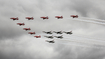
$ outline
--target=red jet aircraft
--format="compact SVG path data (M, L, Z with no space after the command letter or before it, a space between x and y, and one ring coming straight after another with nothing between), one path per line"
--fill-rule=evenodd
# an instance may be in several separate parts
M28 34L32 34L31 35L36 33L34 32L28 32Z
M32 30L29 28L24 28L22 29L27 31L28 30Z
M71 17L76 18L78 18L78 15L71 15Z
M41 38L41 36L35 36L33 37L40 38Z
M61 18L62 20L63 16L56 16L54 17L60 19Z
M14 18L11 18L9 19L18 20L18 16L17 18L12 17Z
M26 25L23 23L18 23L16 24L21 26L22 25Z
M49 19L48 16L46 17L39 17L44 19L43 20L45 19Z
M31 20L35 19L32 17L26 17L26 19Z

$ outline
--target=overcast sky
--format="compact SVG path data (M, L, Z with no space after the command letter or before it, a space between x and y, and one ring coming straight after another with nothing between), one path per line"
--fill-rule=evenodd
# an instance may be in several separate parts
M105 1L103 0L61 0L0 0L0 59L105 59L105 26L103 22L99 22L98 24L95 20L103 20L105 19L104 14L105 16L105 7L104 9ZM63 39L59 39L53 38L56 39L54 44L50 44L44 41L47 40L51 40L44 37L44 35L49 35L42 32L43 31L62 31L72 31L73 33L72 35L62 34L64 38ZM14 21L11 19L10 18L13 17L18 17L19 19L18 21ZM25 26L19 26L15 23L20 23L23 22L25 23ZM31 31L24 31L23 28L31 27ZM80 17L74 19L69 16L72 15L77 15ZM47 16L50 18L45 20L44 20L39 17ZM28 20L24 18L27 17L34 17L34 20ZM34 35L30 35L27 33L32 31L33 33L35 30L36 34ZM63 19L56 19L55 16L63 16ZM38 39L34 37L36 35L41 35L41 38L38 38ZM51 35L56 36L60 36L54 33Z

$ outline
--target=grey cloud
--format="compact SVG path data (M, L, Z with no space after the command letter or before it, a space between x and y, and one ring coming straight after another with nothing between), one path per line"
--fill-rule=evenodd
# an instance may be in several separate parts
M79 56L78 55L78 59L103 59L105 54L103 50L98 49L94 49L90 51L83 55Z
M33 55L35 56L33 56L29 54L25 54L23 51L21 52L18 51L19 52L14 52L17 51L18 50L16 50L14 51L12 51L8 54L9 53L5 54L7 53L0 53L0 58L3 59L36 59L34 58L39 59L43 59L43 57L37 54L39 53L35 52L37 53ZM12 52L12 53L11 54L11 52Z
M48 59L46 58L55 59L63 59L65 58L70 59L68 58L75 59L81 59L79 58L83 59L87 59L90 58L90 59L94 58L98 59L98 58L102 58L100 59L104 58L104 53L105 55L104 49L88 48L87 49L84 45L84 47L79 47L81 46L78 47L70 45L71 46L64 44L56 44L58 43L54 44L49 44L49 45L44 43L42 46L43 41L41 41L41 38L39 43L38 40L32 38L28 36L27 35L27 39L26 37L17 38L17 40L1 40L0 43L0 49L1 47L0 54L0 58L3 59L15 59L13 58L18 59L36 59L34 58L39 59ZM55 50L51 50L51 48L53 49ZM97 55L97 58L96 57Z
M71 0L72 3L67 5L67 6L71 6L69 8L74 11L75 11L81 15L81 16L86 17L90 17L95 18L89 15L91 15L91 14L95 16L97 18L101 19L105 19L104 16L105 14L102 12L104 12L104 8L103 7L99 7L99 4L100 2L101 4L102 3L103 6L104 4L103 5L102 1L101 2L100 1L96 1L84 0L86 1L82 0L77 1L79 0ZM96 3L98 2L99 2L99 3ZM101 5L100 5L100 6L101 6Z
M93 9L91 13L94 15L96 15L97 18L103 20L105 20L105 16L104 18L105 13L103 13L104 11L100 9L102 8L99 8L95 7L94 10Z
M86 0L87 1L79 0L81 1L73 0L66 0L68 1L62 0L50 0L52 1L46 0L36 0L38 1L30 0L26 0L28 1L23 0L13 1L14 0L10 0L8 1L0 1L4 3L0 3L0 10L1 12L0 17L1 15L0 22L0 39L3 38L7 41L9 40L10 42L6 42L7 43L0 44L1 45L0 47L5 49L9 48L10 49L5 52L5 50L0 50L0 58L3 59L8 59L6 58L15 59L13 58L22 59L34 59L32 58L41 59L46 59L47 57L51 59L65 59L63 58L70 59L89 59L89 58L92 59L97 58L95 59L100 59L104 58L105 52L102 52L105 50L97 50L90 48L85 48L74 47L76 48L66 45L61 45L55 44L57 45L50 44L46 44L46 43L43 39L44 43L40 42L36 39L33 39L33 37L28 38L31 39L29 40L23 40L27 38L31 35L29 35L28 36L27 32L23 30L24 27L28 27L32 28L32 31L34 31L37 33L39 33L35 35L41 34L41 35L43 30L47 31L54 30L56 31L63 30L67 31L72 30L73 32L73 34L81 35L82 33L82 36L86 36L86 35L90 37L90 36L99 37L103 37L104 39L104 26L93 24L76 21L70 21L75 19L70 18L70 15L68 14L76 13L85 17L87 17L90 12L97 12L97 16L104 19L104 13L100 11L101 10L95 7L94 8L94 3L90 1ZM34 20L33 21L29 21L24 18L27 16L33 16L34 18ZM17 26L16 23L18 22L24 22L26 25L22 27ZM17 42L12 41L11 40L19 39L22 35L27 35L26 38L20 38L20 41L19 42L15 41ZM60 15L64 16L64 19L55 19L55 15ZM13 21L9 18L12 17L19 17L19 21ZM47 20L42 20L40 17L42 16L49 16L49 19ZM30 46L33 46L32 49L33 50L34 47L36 47L34 50L36 51L31 51L30 50ZM26 52L23 50L27 50L28 51L27 54L23 54ZM53 48L53 53L49 50L52 48ZM12 43L11 42L14 43L13 45L7 46ZM91 10L95 8L99 10ZM43 51L47 51L48 55L45 52ZM46 46L50 48L48 48L46 50ZM20 49L18 49L22 47L24 48ZM67 16L68 18L68 19L66 18ZM100 15L98 15L99 14L100 12ZM14 39L10 39L11 38L12 38ZM7 44L6 46L4 45ZM60 43L62 43L61 41ZM45 50L44 49L45 46ZM37 50L38 48L38 52ZM9 2L11 3L8 3ZM33 41L34 40L36 41ZM43 44L40 44L41 43ZM45 44L47 45L44 45ZM19 46L21 47L18 47ZM34 53L36 54L33 54Z
M93 3L91 1L87 0L83 1L85 0L78 0L80 1L76 0L71 0L72 4L70 9L74 10L78 13L85 17L89 16L87 15L89 11L93 8Z
M59 54L52 58L57 59L66 59L64 58L69 59L69 58L74 59L89 59L87 58L92 59L100 59L98 58L103 59L105 54L104 49L98 49L94 48L90 47L92 48L86 47L88 48L84 47L82 47L78 46L80 47L70 46L72 45L68 46L70 45L66 46L66 44L61 46L63 47L61 48L58 44L58 47L56 44L57 47L55 48L55 52L59 52ZM56 48L57 48L59 49L57 50Z

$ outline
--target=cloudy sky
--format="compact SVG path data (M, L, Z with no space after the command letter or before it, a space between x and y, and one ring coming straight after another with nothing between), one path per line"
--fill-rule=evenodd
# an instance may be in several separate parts
M105 17L104 18L105 12L105 7L104 9L105 1L103 0L61 0L0 0L0 59L105 59L105 35L105 25L104 21ZM71 31L71 29L73 33L72 35L62 34L64 38L63 39L59 39L53 38L55 39L55 43L54 44L50 44L44 41L47 40L51 40L44 37L44 35L49 35L42 32L43 31L62 31ZM30 31L24 31L23 28L28 28L30 27L32 32L34 31L37 33L34 35L29 35L28 32ZM18 21L14 21L10 19L12 17L18 17L19 19ZM70 15L79 15L79 18L74 18L76 19L71 18ZM44 20L40 18L42 16L47 16L50 18L46 20ZM19 26L15 23L20 23L23 22L25 23L25 26ZM28 20L24 18L27 17L34 17L34 20ZM63 16L63 19L56 19L55 16ZM36 35L41 35L41 38L38 38L38 39L34 37ZM54 33L51 35L56 36L60 36Z

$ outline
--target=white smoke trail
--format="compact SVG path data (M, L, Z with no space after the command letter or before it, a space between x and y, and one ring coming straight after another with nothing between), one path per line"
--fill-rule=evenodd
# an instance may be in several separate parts
M88 37L76 35L72 35L72 36L84 38L91 39L92 40L96 40L105 41L105 40L104 40L100 38L96 38Z
M105 23L105 20L98 19L90 18L83 17L79 19L89 20L92 20L93 21Z
M68 44L68 45L72 45L84 47L96 48L101 49L105 49L105 45L101 45L97 44L93 43L95 44L84 42L72 40L64 40L60 39L62 40L58 39L54 39L54 40L58 40L63 41L70 42L74 43L73 42L78 44ZM58 43L61 44L66 44L67 45L67 43ZM84 44L85 44L85 45L84 46Z
M92 44L103 45L105 46L104 44L105 42L105 41L93 39L81 37L74 36L73 38L73 36L69 38L65 38L70 40L71 39L74 41L82 42Z
M92 20L88 21L90 20L78 19L73 19L71 20L77 21L81 21L90 23L102 25L105 25L105 23L95 22L97 21L90 21Z
M89 45L82 43L81 45L81 41L79 44L74 44L77 43L77 42L68 41L72 43L63 43L59 42L59 44L57 41L57 44L69 45L73 46L77 46L85 48L92 48L101 49L105 49L105 47L98 45Z

